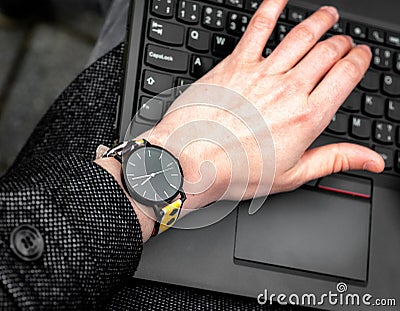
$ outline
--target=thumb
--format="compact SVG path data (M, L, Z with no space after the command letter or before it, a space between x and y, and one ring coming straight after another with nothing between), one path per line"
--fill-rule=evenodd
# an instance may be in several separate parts
M354 144L346 143L337 143L311 149L305 152L297 165L297 169L302 177L304 183L310 180L320 178L337 172L352 170L367 170L376 173L382 172L385 165L383 158L377 153L369 148Z

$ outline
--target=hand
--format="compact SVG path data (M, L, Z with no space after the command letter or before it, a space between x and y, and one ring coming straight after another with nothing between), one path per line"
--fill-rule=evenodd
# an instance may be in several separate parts
M262 52L281 12L286 4L287 0L265 0L253 17L246 32L233 53L224 60L197 83L213 84L233 90L247 98L260 113L268 124L275 146L276 172L272 187L272 193L292 190L310 180L337 172L358 169L380 172L384 169L384 162L381 156L366 147L347 143L334 144L307 150L311 144L327 126L337 110L362 78L370 63L371 53L368 47L363 45L355 46L351 38L343 35L334 36L324 41L317 43L321 36L338 21L338 13L334 7L323 7L292 30L270 56L264 59ZM212 186L202 193L188 198L188 208L196 208L222 198L227 199L245 199L262 194L256 191L258 183L263 185L263 177L259 174L262 158L256 155L249 158L249 181L243 197L235 194L240 180L232 178L227 153L233 155L237 150L221 137L221 143L224 150L200 139L208 136L210 128L198 126L191 129L193 135L200 138L183 149L178 149L172 145L166 147L180 158L186 180L193 183L203 178L200 165L206 161L212 162L216 168ZM190 104L190 95L179 97L162 121L147 136L149 141L159 145L167 144L169 136L185 124L190 124L201 118L214 121L232 130L250 155L258 147L249 131L235 123L229 113L223 113L202 107L185 107L185 101ZM174 141L179 140L179 136L175 135ZM190 88L183 95L190 94ZM241 110L239 104L235 109ZM226 101L226 106L232 109Z

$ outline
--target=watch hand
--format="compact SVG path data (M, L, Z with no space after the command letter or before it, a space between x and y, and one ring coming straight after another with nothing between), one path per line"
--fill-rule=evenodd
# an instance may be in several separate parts
M153 174L150 175L150 176L141 183L142 186L148 182L153 176L152 177Z
M130 179L132 180L141 179L142 178L151 177L151 174L147 174L149 175L144 175L132 178Z
M149 174L136 177L130 179L133 180L139 179L143 178L146 178L151 179L151 178L156 176L157 175L161 174L170 170L174 168L167 168L169 169L161 170L161 171ZM146 183L148 181L147 179Z
M155 173L152 173L155 175L151 177L153 177L157 175L161 174L173 169L173 167L167 169L165 169Z

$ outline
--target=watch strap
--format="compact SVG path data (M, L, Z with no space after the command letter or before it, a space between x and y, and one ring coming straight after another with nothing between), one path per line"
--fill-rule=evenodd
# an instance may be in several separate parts
M153 237L166 231L173 226L178 219L182 208L183 203L183 199L179 199L162 208L159 212L159 216L155 224L151 237Z
M121 143L116 146L112 148L102 145L98 146L97 150L96 151L96 159L104 158L108 157L112 157L116 159L121 163L122 163L122 159L123 155L137 148L148 144L148 143L145 139L142 139L138 140L132 140Z
M155 213L157 218L151 236L152 237L156 236L166 231L173 226L178 219L183 205L186 199L186 195L183 190L179 191L180 198L160 209L153 207ZM104 158L108 157L112 157L116 159L122 164L122 159L123 155L139 147L150 144L144 139L139 140L133 140L124 142L112 148L102 145L98 146L96 153L96 159Z

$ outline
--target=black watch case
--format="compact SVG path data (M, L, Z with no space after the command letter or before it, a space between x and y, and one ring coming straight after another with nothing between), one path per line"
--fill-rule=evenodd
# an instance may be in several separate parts
M123 156L122 162L123 176L125 187L134 200L144 205L157 208L161 208L171 203L181 192L183 184L183 174L181 166L178 160L169 152L161 147L152 145L147 142L142 146L137 147Z

